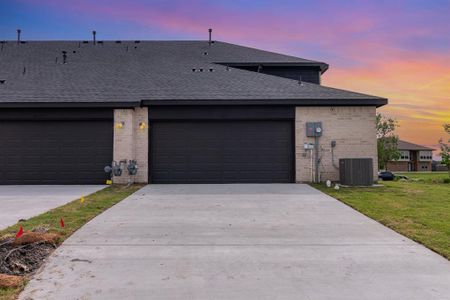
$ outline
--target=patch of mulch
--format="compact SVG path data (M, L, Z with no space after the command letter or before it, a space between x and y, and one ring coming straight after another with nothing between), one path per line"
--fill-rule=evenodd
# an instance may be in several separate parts
M0 240L0 275L4 274L9 275L15 275L22 276L31 274L39 268L47 257L51 254L56 247L59 239L59 235L51 233L35 232L25 232L22 237L15 239L16 238L11 238Z

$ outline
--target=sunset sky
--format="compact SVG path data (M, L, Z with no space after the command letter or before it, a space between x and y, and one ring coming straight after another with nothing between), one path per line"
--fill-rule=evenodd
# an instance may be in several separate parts
M135 0L69 0L0 0L0 39L16 39L16 29L21 27L24 40L90 39L92 30L96 29L98 39L155 39L159 40L178 39L207 39L207 28L213 28L213 39L260 48L329 63L331 68L322 76L324 85L357 91L389 98L389 104L380 110L384 114L395 117L401 126L398 130L400 138L416 143L435 147L439 138L444 136L442 124L450 121L450 0L413 0L343 1L301 0L257 1L243 0L193 1L185 0L157 1Z

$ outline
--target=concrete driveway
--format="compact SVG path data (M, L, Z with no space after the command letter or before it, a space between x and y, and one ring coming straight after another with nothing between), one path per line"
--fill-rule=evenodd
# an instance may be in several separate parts
M49 210L65 204L82 196L90 194L104 188L104 185L72 185L68 186L48 185L33 185L17 186L13 185L5 186L0 185L0 230L16 223L21 219L27 219L45 212Z
M265 299L450 299L450 262L440 256L362 215L338 201L306 185L294 184L241 185L149 185L93 220L67 240L53 255L46 266L29 284L20 299Z

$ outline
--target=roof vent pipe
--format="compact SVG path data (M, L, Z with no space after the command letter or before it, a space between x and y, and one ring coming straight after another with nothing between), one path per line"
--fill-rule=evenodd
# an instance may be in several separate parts
M21 38L21 29L17 29L17 44L20 44Z
M62 51L63 55L63 64L66 64L67 62L67 52L66 51Z
M303 77L299 76L298 84L301 85L302 85L302 78Z
M96 45L96 31L94 31L96 30L92 31L93 39L93 44Z
M208 42L210 46L212 42L212 29L210 29L212 28L208 29L209 35L209 41Z

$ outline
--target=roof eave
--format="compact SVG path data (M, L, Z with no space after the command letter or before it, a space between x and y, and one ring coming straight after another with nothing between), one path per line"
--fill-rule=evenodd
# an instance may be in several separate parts
M216 64L224 65L232 67L247 66L260 66L258 65L265 66L286 67L303 67L307 66L312 67L316 67L320 68L321 74L325 73L328 70L329 66L328 64L321 62L291 62L293 63L287 62L213 62Z
M190 105L275 105L298 106L373 106L380 107L387 104L389 100L382 98L376 98L372 99L144 99L140 101L126 102L6 102L0 103L0 108L131 108L143 106L150 106L154 105L163 106Z
M0 103L0 108L132 108L141 106L141 101L135 101L133 102L4 102Z
M387 104L389 100L382 98L377 98L373 99L200 99L142 99L142 105L147 106L158 105L156 106L187 105L277 105L300 106L373 106L380 107Z

